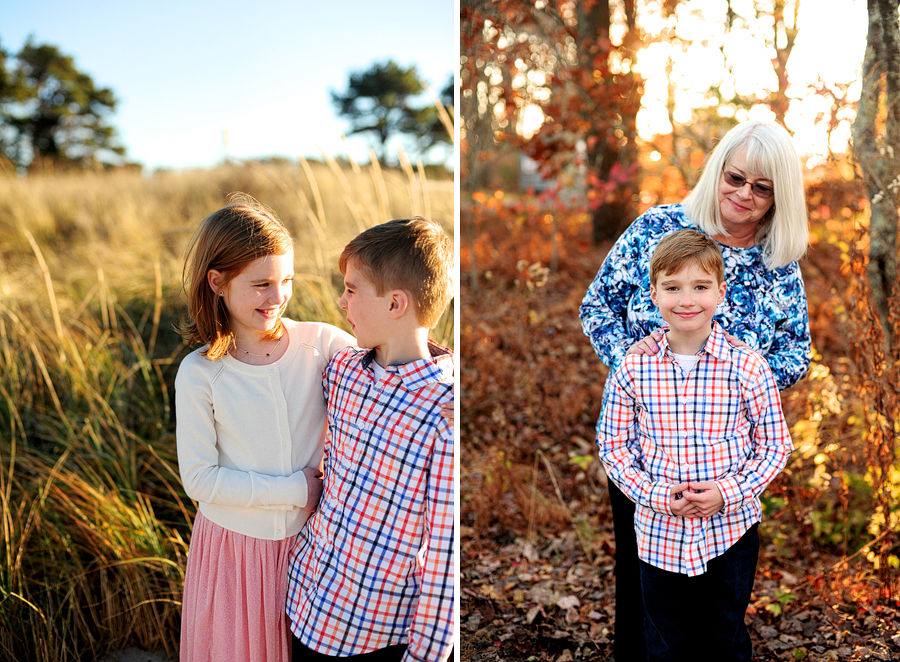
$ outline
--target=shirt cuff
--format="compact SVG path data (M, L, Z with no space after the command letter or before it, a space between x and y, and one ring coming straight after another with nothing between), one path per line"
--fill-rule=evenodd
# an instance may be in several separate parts
M718 488L724 501L724 505L721 512L728 514L736 511L742 507L744 501L744 497L740 483L735 476L728 476L720 480L714 481Z
M671 516L674 516L670 504L670 500L672 485L667 483L663 483L659 482L652 485L649 496L650 508L659 513Z

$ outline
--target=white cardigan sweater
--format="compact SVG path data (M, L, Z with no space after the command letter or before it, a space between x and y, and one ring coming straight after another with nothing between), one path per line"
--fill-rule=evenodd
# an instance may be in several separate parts
M325 403L322 384L323 371L336 352L355 342L353 337L330 324L300 323L284 319L288 349L274 364L260 366L245 364L228 355L212 362L199 352L207 350L205 346L184 357L176 377L176 432L179 469L186 493L199 503L199 511L216 524L238 533L267 540L280 540L299 533L311 513L305 509L308 488L302 469L320 464L325 434Z

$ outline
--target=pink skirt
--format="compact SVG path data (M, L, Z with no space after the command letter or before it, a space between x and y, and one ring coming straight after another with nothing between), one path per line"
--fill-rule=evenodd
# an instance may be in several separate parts
M245 660L249 662L291 662L291 635L285 609L288 582L287 573L289 555L297 536L278 541L259 539L233 532L210 521L198 512L195 521L188 554L183 600L180 655L181 662L218 662L224 660Z

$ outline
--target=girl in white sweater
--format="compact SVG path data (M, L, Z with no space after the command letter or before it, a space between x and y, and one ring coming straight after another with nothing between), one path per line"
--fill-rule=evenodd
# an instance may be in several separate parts
M287 558L296 537L321 497L322 483L318 468L324 447L325 413L321 376L334 353L354 342L352 336L329 324L297 322L281 317L292 295L293 241L275 214L251 198L241 197L205 218L190 244L184 274L191 318L181 331L190 344L204 344L182 361L176 379L176 428L179 466L184 489L199 504L188 555L183 603L180 659L184 662L231 659L266 662L289 662L289 635L284 608L287 586Z

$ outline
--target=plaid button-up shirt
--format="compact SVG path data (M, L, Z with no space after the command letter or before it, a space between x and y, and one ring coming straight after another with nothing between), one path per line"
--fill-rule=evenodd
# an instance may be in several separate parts
M441 404L452 402L453 361L451 351L431 343L432 358L386 368L385 376L376 383L372 366L374 351L349 348L337 354L328 366L323 382L328 403L324 490L318 509L301 533L290 557L287 608L294 633L305 646L329 656L357 655L400 644L409 644L404 660L439 661L448 658L452 644L454 613L454 449L452 428L441 414Z
M706 572L708 561L724 553L762 516L759 495L784 466L793 446L782 411L779 391L766 361L756 351L729 345L720 326L714 323L713 331L701 352L699 361L686 377L675 360L664 336L661 350L653 355L627 355L608 385L607 405L598 427L599 454L610 478L636 504L635 525L640 559L658 568L693 576ZM673 516L669 500L673 485L715 480L725 502L723 509L709 518L686 518Z

